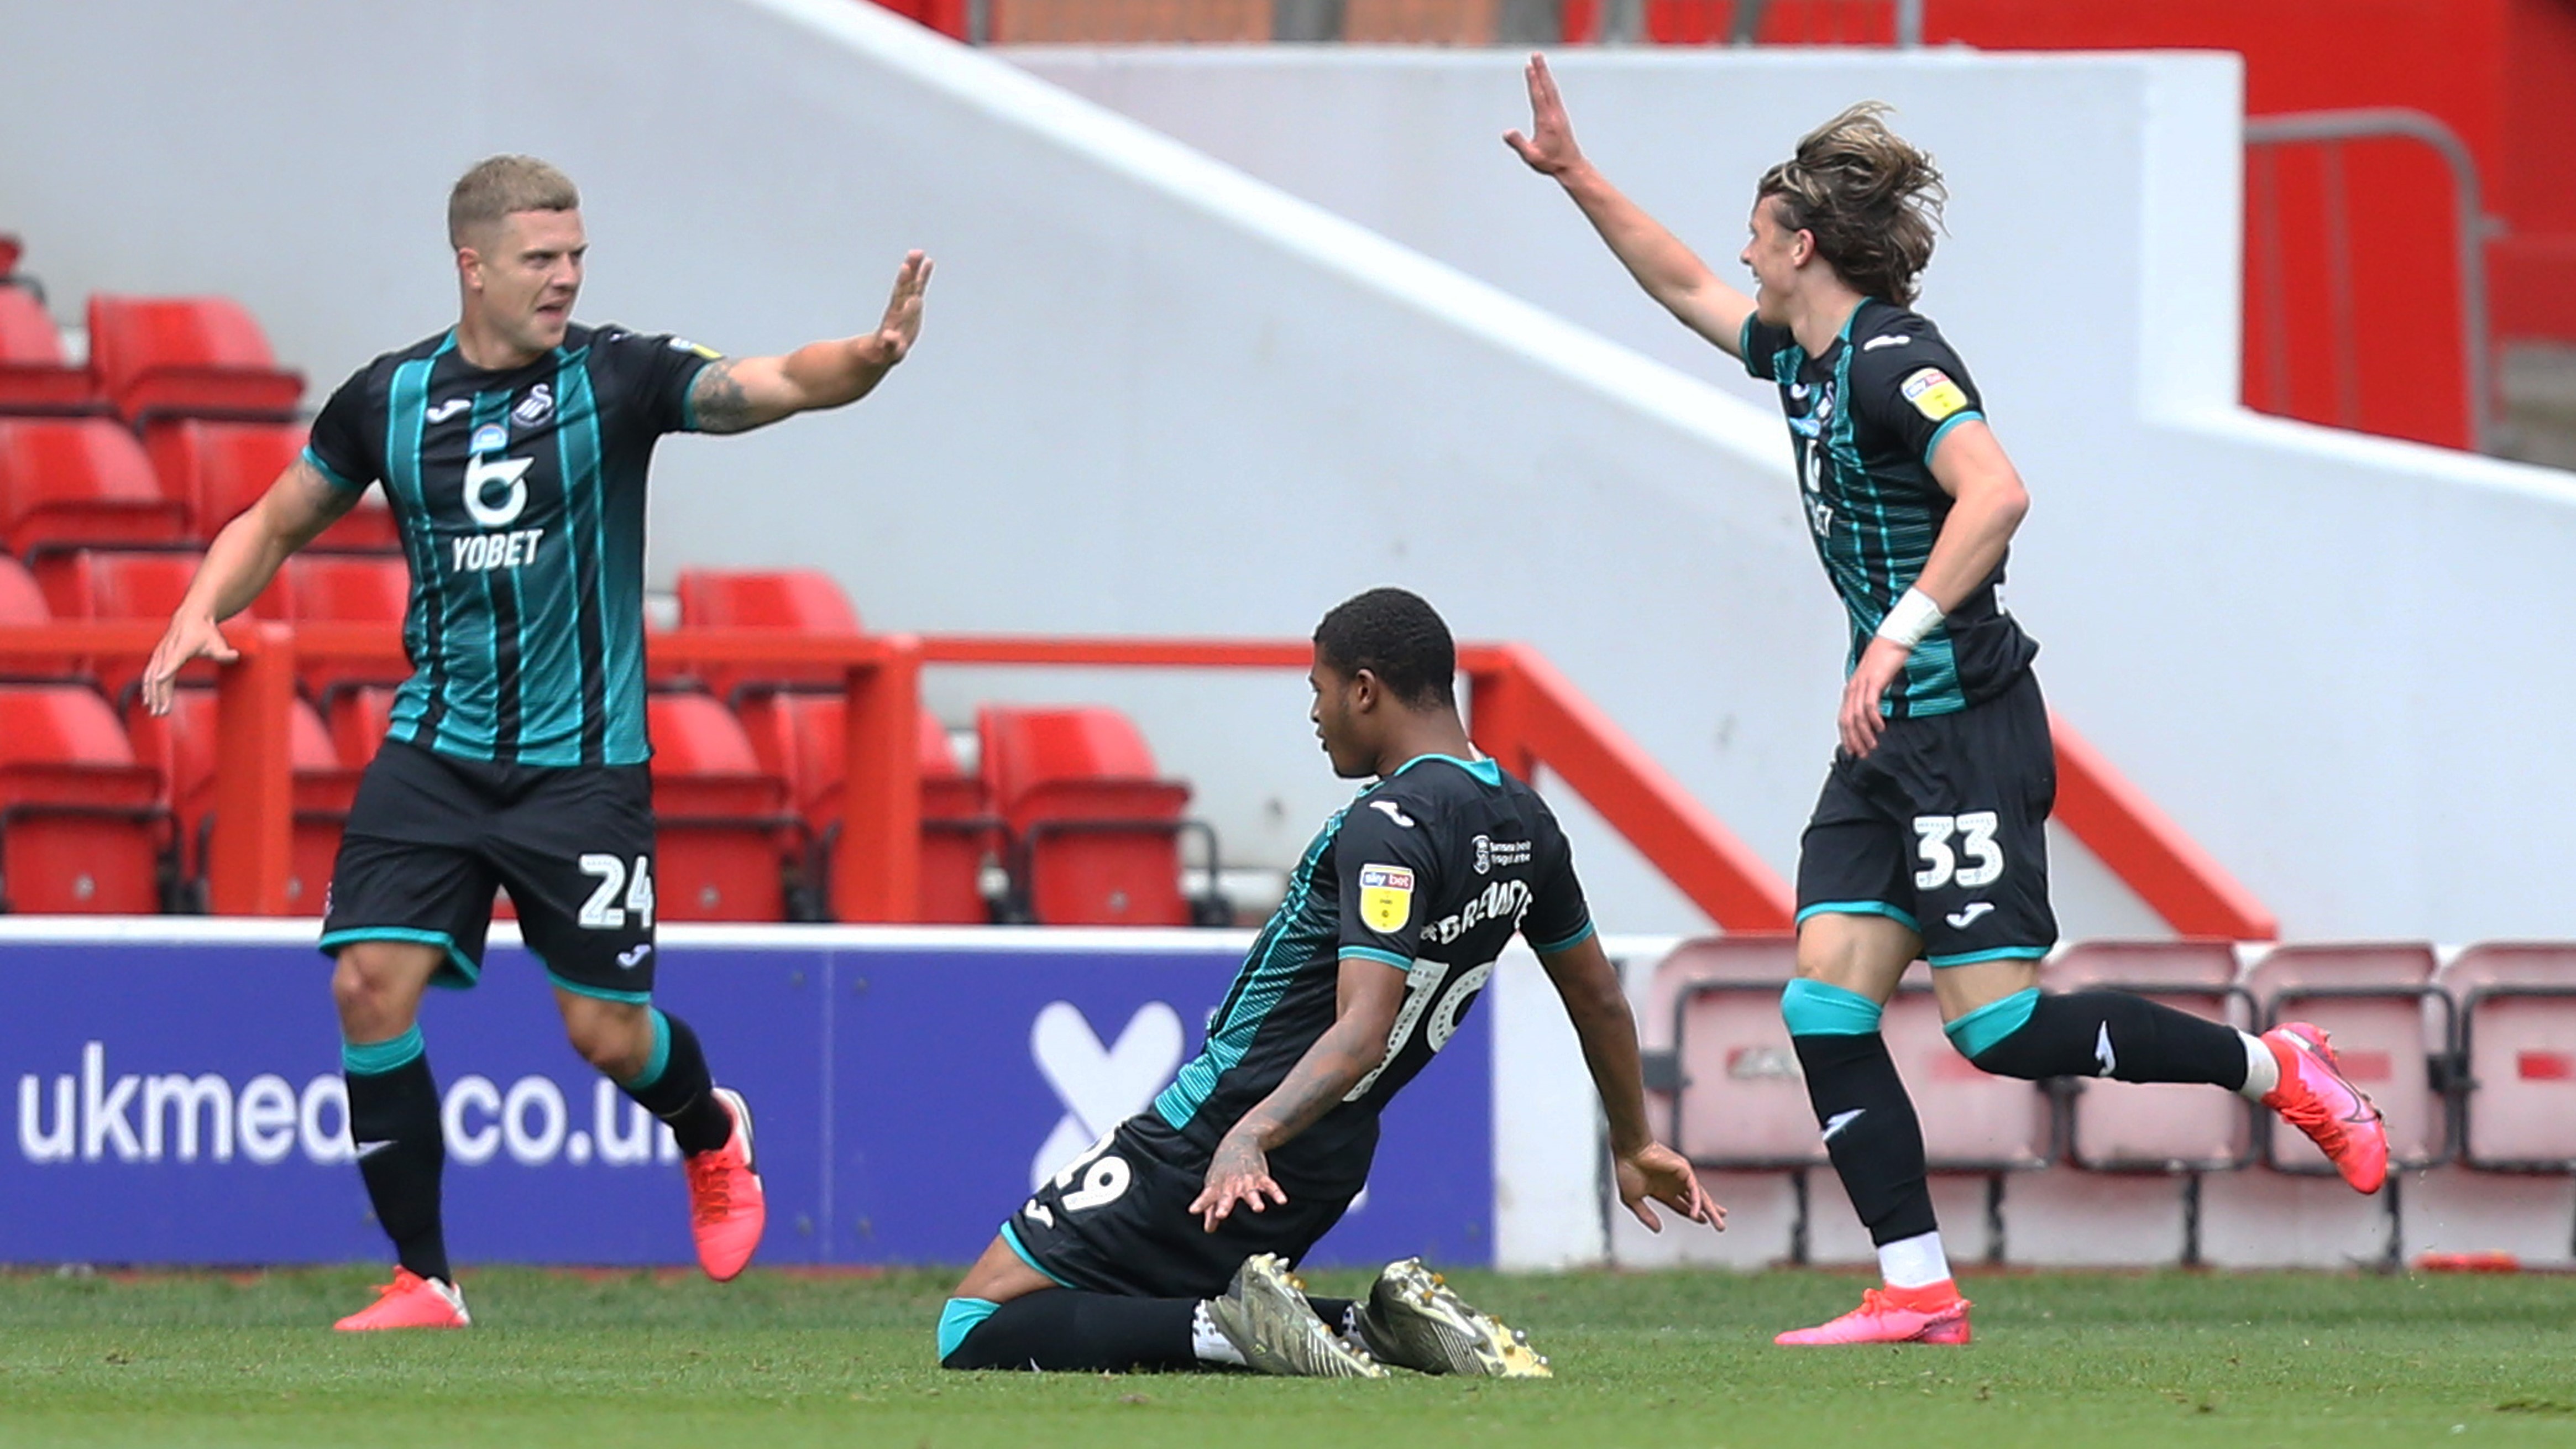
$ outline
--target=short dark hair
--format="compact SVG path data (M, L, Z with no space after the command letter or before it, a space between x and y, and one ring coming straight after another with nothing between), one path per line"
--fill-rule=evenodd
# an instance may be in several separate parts
M1414 707L1454 704L1455 647L1449 629L1431 605L1417 595L1399 588L1381 586L1350 598L1326 614L1312 637L1322 660L1344 676L1354 676L1363 668L1373 673L1398 701Z

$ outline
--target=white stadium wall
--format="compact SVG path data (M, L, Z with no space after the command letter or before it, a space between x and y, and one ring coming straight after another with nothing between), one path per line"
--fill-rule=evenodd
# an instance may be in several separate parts
M66 321L90 289L236 294L320 388L452 315L439 203L462 166L503 148L549 155L582 181L595 248L584 314L761 351L871 322L905 246L940 258L924 345L876 401L743 440L674 440L656 473L654 575L692 564L827 567L880 628L1291 636L1355 588L1400 581L1430 594L1467 636L1534 641L1785 874L1830 741L1840 626L1799 521L1777 417L1753 389L1637 299L1570 210L1493 139L1525 118L1511 55L1355 52L1013 57L1179 136L1179 141L851 0L463 0L435 7L8 3L0 86L0 221L23 233ZM2567 477L2244 417L2235 396L2236 68L2222 58L1714 53L1571 56L1562 68L1588 144L1626 185L1717 254L1734 247L1750 178L1809 122L1858 94L1886 95L1949 168L1957 202L1926 305L1967 354L2040 500L2013 577L2056 703L2301 933L2488 937L2569 929L2544 866L2576 787L2545 746L2576 685L2554 668L2576 512ZM931 698L953 720L984 693L1113 700L1138 715L1168 768L1195 780L1233 858L1283 864L1347 790L1324 776L1303 723L1299 680L940 673ZM1694 930L1697 913L1573 809L1600 916L1620 930ZM2061 910L2074 933L2136 929L2137 904L2073 859Z
M1584 147L1610 176L1735 279L1753 180L1807 129L1855 99L1892 101L1898 127L1936 153L1952 190L1947 227L1920 304L1962 351L2036 497L2008 593L2044 649L2039 668L2056 705L2302 936L2394 935L2463 940L2576 931L2559 875L2561 823L2576 811L2576 770L2555 762L2546 724L2576 711L2576 680L2560 668L2576 603L2576 477L2258 417L2237 407L2241 84L2236 57L1836 51L1567 51L1552 58ZM1517 53L1276 48L1010 52L1027 68L1772 414L1767 391L1644 299L1562 195L1505 151L1499 133L1529 124ZM1750 759L1676 760L1774 860L1795 836L1802 770L1764 790ZM1792 567L1777 583L1786 607L1824 607L1821 580ZM1685 586L1630 575L1640 605L1688 608ZM2071 931L2096 927L2080 901L2066 912Z

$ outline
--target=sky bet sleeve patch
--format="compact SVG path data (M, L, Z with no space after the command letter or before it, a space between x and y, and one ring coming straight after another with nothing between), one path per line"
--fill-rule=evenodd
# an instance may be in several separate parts
M1414 887L1414 874L1409 868L1380 864L1366 864L1359 874L1361 919L1373 930L1384 933L1400 930L1409 921Z
M1900 394L1926 418L1937 423L1967 407L1967 398L1959 386L1937 367L1924 367L1907 376L1901 385Z

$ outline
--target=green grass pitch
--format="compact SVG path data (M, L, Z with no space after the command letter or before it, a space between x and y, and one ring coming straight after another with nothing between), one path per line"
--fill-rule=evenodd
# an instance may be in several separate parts
M1850 1307L1864 1280L1823 1273L1458 1275L1464 1293L1530 1332L1562 1376L1548 1383L1282 1381L1238 1375L1047 1376L943 1373L931 1364L931 1328L949 1276L808 1277L756 1272L727 1287L675 1276L487 1270L465 1278L478 1326L466 1333L335 1336L326 1323L365 1300L369 1272L340 1270L132 1278L0 1273L0 1445L581 1446L585 1449L1109 1445L1121 1448L1430 1443L1695 1449L1746 1445L1917 1446L2576 1445L2576 1280L2540 1277L2008 1274L1969 1279L1979 1340L1967 1349L1774 1350L1767 1335ZM1319 1274L1317 1291L1354 1292L1356 1275Z

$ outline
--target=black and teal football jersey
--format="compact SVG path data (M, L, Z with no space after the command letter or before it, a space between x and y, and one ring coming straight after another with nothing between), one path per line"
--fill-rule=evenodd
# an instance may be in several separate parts
M315 421L305 459L335 485L355 490L384 483L413 575L403 637L415 674L397 691L388 736L465 759L531 766L628 765L647 761L642 584L646 475L657 439L693 427L687 396L699 370L717 355L682 339L575 325L551 353L519 369L486 372L466 362L451 331L370 362L333 394Z
M1857 306L1830 347L1811 357L1789 331L1747 316L1741 336L1745 365L1754 377L1777 384L1792 438L1804 510L1826 572L1846 608L1850 639L1845 671L1853 668L1890 608L1920 574L1954 502L1930 471L1933 454L1952 428L1984 416L1979 392L1960 359L1928 319L1874 298ZM1955 712L2001 693L2027 668L2038 649L1998 600L2005 570L2003 561L1916 646L1881 708L1891 717Z
M1210 1026L1205 1044L1152 1104L1162 1121L1209 1151L1242 1116L1270 1094L1335 1020L1341 963L1354 958L1406 976L1406 993L1381 1060L1330 1112L1270 1155L1273 1170L1310 1185L1355 1185L1366 1178L1383 1107L1444 1046L1488 982L1495 962L1517 931L1543 954L1568 949L1592 935L1593 927L1563 831L1537 793L1490 761L1431 755L1417 758L1363 792L1328 821L1293 870L1282 904L1260 933Z

